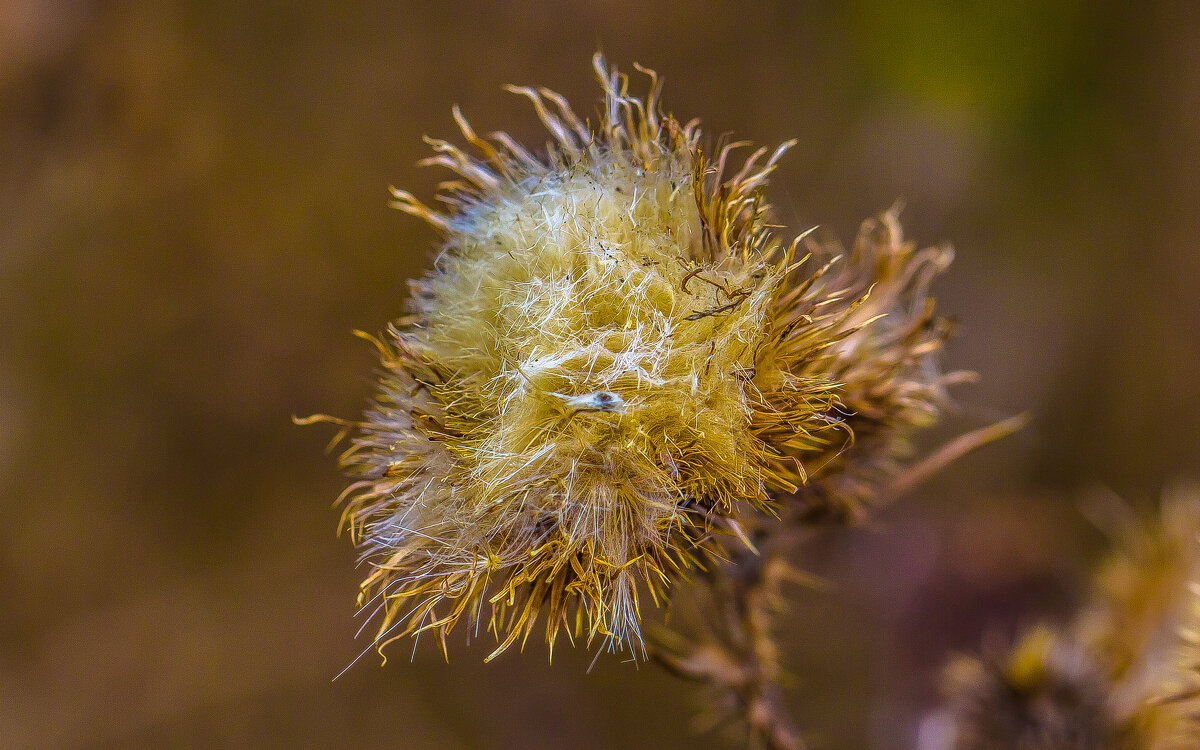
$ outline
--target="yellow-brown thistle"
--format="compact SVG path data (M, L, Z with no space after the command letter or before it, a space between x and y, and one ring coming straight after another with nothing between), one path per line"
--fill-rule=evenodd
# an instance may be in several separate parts
M696 122L682 125L661 113L656 76L643 103L598 56L594 61L605 97L597 128L591 129L553 91L513 88L530 99L554 141L537 157L500 132L481 139L455 108L455 119L477 156L437 139L429 163L449 167L461 179L442 184L443 213L395 189L396 206L430 222L444 237L434 270L413 286L410 313L375 341L382 355L381 392L360 423L341 461L355 481L345 492L344 523L370 566L359 604L382 615L376 646L429 629L444 639L459 620L486 621L500 642L492 657L530 634L542 617L551 649L559 632L641 652L640 596L661 604L685 571L722 555L721 545L745 535L776 499L795 496L813 467L836 463L852 437L842 393L901 406L878 414L885 431L897 426L914 400L927 412L941 375L927 362L941 340L923 300L926 261L892 236L888 253L859 259L834 273L813 269L771 235L762 189L784 149L755 151L730 177L726 168L734 143L705 158ZM921 383L865 383L918 370ZM876 280L895 287L876 303L864 301ZM921 283L917 309L908 311L914 277ZM897 323L877 324L883 313L899 313Z

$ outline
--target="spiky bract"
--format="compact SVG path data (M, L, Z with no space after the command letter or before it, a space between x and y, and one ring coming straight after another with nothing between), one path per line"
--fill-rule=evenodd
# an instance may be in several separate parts
M916 429L934 424L949 401L947 386L974 378L973 372L942 373L937 357L951 329L948 319L936 317L929 287L934 278L948 268L954 253L948 245L920 248L903 237L896 206L876 218L865 221L848 254L836 243L822 245L805 238L811 257L832 259L823 288L838 290L836 299L855 302L830 330L812 327L795 331L765 356L778 357L785 371L836 382L846 429L816 457L808 456L805 463L813 468L812 475L794 495L794 511L802 517L859 520L880 486L900 469L910 450L909 440ZM782 298L774 311L773 327L787 326L813 318L802 285ZM826 346L820 339L837 339Z
M396 190L397 206L431 222L445 239L434 271L414 285L410 313L381 339L382 389L342 461L357 481L347 492L345 520L371 567L360 603L383 612L378 642L431 628L443 638L463 616L478 623L486 606L501 650L529 635L542 614L551 647L560 631L605 639L611 646L640 648L639 593L661 603L673 581L720 551L778 498L792 497L804 484L810 467L830 473L852 457L851 420L879 426L881 433L928 411L938 375L927 360L940 340L922 298L929 271L942 259L913 254L889 214L847 265L813 270L770 234L762 188L787 143L770 155L759 149L730 177L725 166L735 143L706 160L695 121L683 126L660 111L657 77L645 102L628 95L627 80L595 59L605 103L592 130L553 91L524 89L553 138L546 154L535 156L501 132L481 139L455 109L456 119L477 156L435 139L432 163L451 168L461 179L443 185L444 213ZM859 491L829 485L824 496L859 496ZM919 381L873 382L917 374ZM895 323L875 317L900 312ZM867 294L880 281L882 294Z

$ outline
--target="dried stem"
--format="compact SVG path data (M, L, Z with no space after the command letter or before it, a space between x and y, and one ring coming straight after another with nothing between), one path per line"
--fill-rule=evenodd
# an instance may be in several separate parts
M748 543L729 562L712 568L707 575L712 612L701 636L689 639L663 628L650 633L650 655L670 672L685 679L706 684L717 693L710 725L733 719L746 728L748 746L765 750L802 750L804 746L785 703L778 646L774 638L773 617L783 606L782 586L786 581L816 587L822 581L789 565L788 556L809 535L817 532L817 527L806 525L802 516L793 514L758 530L752 543L738 527L734 530ZM878 495L875 501L880 505L907 494L954 460L1023 428L1029 422L1028 414L1021 414L954 438L896 476Z
M706 684L718 692L715 711L709 718L713 725L733 718L746 728L748 746L765 750L802 750L804 746L785 703L778 647L774 637L773 620L783 605L782 586L786 581L812 583L815 579L791 568L785 556L800 541L799 529L780 526L759 538L760 555L745 549L737 559L710 571L709 584L715 616L707 633L690 640L665 630L651 634L651 655L670 672L683 678Z

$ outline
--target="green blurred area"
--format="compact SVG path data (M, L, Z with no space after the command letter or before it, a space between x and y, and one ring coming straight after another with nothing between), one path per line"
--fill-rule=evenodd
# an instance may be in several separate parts
M348 332L379 329L403 311L404 280L430 266L434 233L387 205L389 184L428 198L441 174L413 166L428 151L420 136L453 134L450 106L458 102L480 132L503 128L528 144L546 140L526 102L500 90L505 83L550 85L589 113L598 96L588 62L595 48L628 71L635 60L660 71L670 111L766 144L799 138L769 189L781 220L796 231L817 224L849 241L860 220L904 197L906 230L920 242L954 241L959 257L938 286L941 308L960 322L946 366L980 371L982 382L958 390L959 412L922 446L1026 408L1037 418L1025 433L960 462L868 528L838 532L804 550L799 560L835 583L829 595L798 590L783 626L796 710L819 748L911 748L923 713L936 702L937 668L948 649L975 649L982 636L1066 612L1080 597L1103 540L1076 507L1090 494L1113 490L1146 509L1163 484L1200 470L1200 44L1200 19L1190 4L856 2L820 4L525 2L497 4L10 1L0 6L0 735L4 748L204 747L619 748L724 747L715 734L692 734L693 688L617 657L565 651L548 667L541 647L482 666L488 644L456 645L446 666L429 642L394 649L382 670L373 654L331 683L368 643L352 613L359 574L330 504L342 487L320 429L292 427L291 414L357 414L373 388L372 352Z

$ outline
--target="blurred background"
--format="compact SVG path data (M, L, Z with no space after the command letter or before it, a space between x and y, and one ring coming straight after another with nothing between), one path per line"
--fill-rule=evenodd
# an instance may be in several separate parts
M1079 512L1087 497L1113 492L1148 510L1166 483L1200 473L1200 20L1189 3L851 1L847 3L591 2L454 3L5 0L0 5L0 744L7 748L245 747L567 748L724 748L721 736L691 731L696 695L652 666L633 664L562 650L550 667L540 646L483 666L489 645L458 643L447 666L429 642L393 648L384 669L373 654L332 682L368 643L353 615L359 572L330 504L344 484L325 448L331 429L293 427L290 417L321 411L353 418L373 390L373 352L350 329L378 330L403 311L404 280L430 265L434 232L387 205L390 183L428 199L441 174L416 167L424 134L454 137L450 106L458 102L480 132L503 128L528 144L546 140L526 101L501 91L502 83L550 85L589 114L598 98L588 59L597 48L627 71L635 60L665 75L669 110L764 144L799 138L769 188L781 221L798 230L817 224L849 241L861 220L904 198L906 231L921 242L953 241L958 260L937 287L941 309L960 321L945 364L980 371L982 383L958 389L959 411L922 446L1026 409L1036 415L1030 429L959 462L865 528L842 531L802 552L801 562L835 584L827 595L798 590L782 626L795 711L817 748L911 748L946 654L1071 611L1106 540Z

